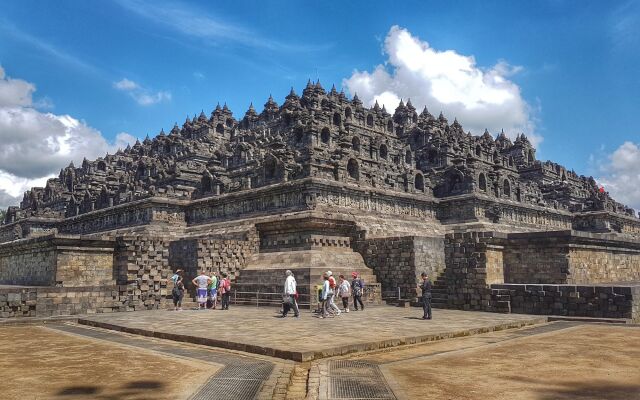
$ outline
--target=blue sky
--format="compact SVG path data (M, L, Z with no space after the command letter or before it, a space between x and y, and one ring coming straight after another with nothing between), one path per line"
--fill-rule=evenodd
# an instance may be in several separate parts
M56 116L60 129L83 129L77 140L89 138L100 145L78 146L78 151L88 149L91 156L133 137L152 136L202 109L208 114L218 102L227 102L237 118L242 116L252 101L259 109L271 93L280 104L292 85L299 93L309 78L319 78L327 90L333 83L348 90L361 87L354 70L370 78L379 64L391 78L371 88L370 100L392 97L380 95L387 83L397 97L411 96L425 102L433 114L443 111L450 121L455 117L475 131L483 125L496 134L503 127L511 134L520 129L540 140L538 157L557 161L581 173L596 175L614 194L638 208L640 195L622 187L626 181L640 178L634 172L640 139L639 107L640 103L640 4L636 1L557 1L342 2L334 1L314 2L272 1L268 2L68 1L7 1L0 16L0 62L7 88L19 80L33 85L31 102L6 104ZM472 71L485 77L495 73L509 85L500 87L501 93L514 98L510 106L470 113L464 104L450 107L440 98L403 92L402 66L392 60L392 49L399 47L391 31L394 26L444 59L447 49L455 52L459 60L471 60ZM15 157L0 164L0 191L11 183L14 198L17 186L33 183L48 167L26 172L8 165ZM77 151L67 149L49 163L58 169L64 157L75 159ZM426 78L417 82L415 90L435 82ZM1 139L12 141L9 122ZM487 88L483 83L476 88L482 98ZM23 136L32 132L23 127ZM431 67L426 64L418 75Z

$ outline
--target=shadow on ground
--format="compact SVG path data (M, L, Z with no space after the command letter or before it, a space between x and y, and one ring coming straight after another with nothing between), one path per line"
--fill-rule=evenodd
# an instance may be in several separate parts
M81 385L65 387L56 393L57 398L66 399L71 399L80 398L84 399L88 398L100 400L119 400L142 399L153 398L164 390L165 386L164 382L145 380L141 381L135 381L129 382L117 388L106 388L105 386L91 385Z
M628 384L614 383L595 378L592 382L576 381L560 383L555 382L544 389L540 390L537 397L540 400L578 399L583 400L589 399L626 400L640 399L640 383L636 384ZM520 377L512 377L509 379L519 382L539 385L543 386L548 383L543 381L530 378Z

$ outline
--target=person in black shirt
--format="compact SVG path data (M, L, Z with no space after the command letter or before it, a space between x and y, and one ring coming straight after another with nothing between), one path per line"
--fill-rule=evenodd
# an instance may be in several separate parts
M422 281L420 287L422 291L422 295L423 309L424 313L423 315L423 319L428 319L428 320L432 319L431 299L432 297L432 284L427 273L423 272L421 275Z

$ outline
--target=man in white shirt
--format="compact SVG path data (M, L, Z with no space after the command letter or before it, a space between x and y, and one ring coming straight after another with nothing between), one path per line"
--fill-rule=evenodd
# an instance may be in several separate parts
M206 309L206 304L208 296L208 286L211 282L211 278L207 275L206 275L204 270L202 270L199 276L193 279L192 282L196 288L197 301L199 305L199 309Z
M282 318L286 317L289 311L293 306L294 315L297 319L299 316L299 310L296 299L297 295L297 286L296 281L291 270L286 270L286 278L284 286L283 299L283 311Z

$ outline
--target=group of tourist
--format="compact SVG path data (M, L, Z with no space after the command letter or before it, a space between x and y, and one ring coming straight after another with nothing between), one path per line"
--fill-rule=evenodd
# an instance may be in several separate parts
M319 318L326 318L332 316L340 316L343 312L349 313L349 302L352 297L354 311L364 310L363 296L365 285L364 281L356 271L351 273L351 283L343 275L339 275L337 282L331 271L327 271L322 274L323 282L319 291ZM196 288L196 298L200 309L206 309L209 301L211 309L216 309L219 294L221 298L221 310L229 310L231 282L227 274L223 272L219 275L215 272L210 276L203 271L191 281ZM299 318L297 282L291 270L287 270L284 285L281 317L285 318L292 309L294 313L294 317ZM422 292L423 313L423 319L432 319L431 301L432 285L427 273L421 273L422 281L419 286ZM178 269L171 278L174 284L172 292L174 307L176 311L182 310L182 302L185 290L183 270ZM343 307L342 311L335 303L336 296L340 298Z
M326 318L330 316L340 316L342 312L349 313L349 300L353 297L353 304L355 312L359 310L358 305L360 305L360 310L364 311L364 304L362 300L365 285L364 281L357 272L351 272L352 280L350 283L343 274L338 276L339 281L336 280L331 271L328 271L322 274L323 281L322 288L319 298L321 306L321 310L319 318ZM337 297L341 298L343 310L339 309L334 300Z
M222 272L219 277L215 271L211 276L206 274L203 269L199 275L191 281L196 288L196 297L199 310L207 309L207 302L211 304L211 309L216 309L219 295L221 299L221 310L228 310L229 306L231 286L231 281L226 273ZM179 268L171 278L174 284L172 294L175 311L182 311L182 302L185 290L184 279L184 271Z
M353 296L353 304L356 312L360 304L360 309L364 311L364 305L362 300L362 296L364 291L364 282L359 276L357 272L352 272L352 282L347 281L343 274L339 276L339 281L338 283L330 270L322 274L323 282L319 296L319 318L326 318L330 316L338 316L343 312L349 312L349 299ZM293 309L294 317L299 318L297 283L291 270L287 270L283 293L283 304L281 317L285 318L289 312ZM340 310L334 301L336 295L342 300L343 310Z

